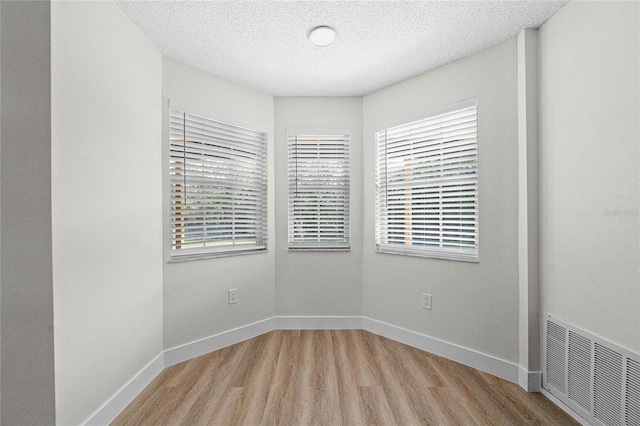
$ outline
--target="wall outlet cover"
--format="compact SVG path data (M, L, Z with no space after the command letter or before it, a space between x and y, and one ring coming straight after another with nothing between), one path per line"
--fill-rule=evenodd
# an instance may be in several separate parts
M230 304L234 304L238 302L238 289L230 289L228 293L228 299L229 299L228 303Z
M424 293L422 295L422 308L424 309L431 310L432 308L432 297L430 294Z

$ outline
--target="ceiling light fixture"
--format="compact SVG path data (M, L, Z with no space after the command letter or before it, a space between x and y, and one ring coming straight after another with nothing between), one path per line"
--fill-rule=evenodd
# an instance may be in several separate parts
M327 26L318 26L312 30L309 34L309 39L315 46L320 47L326 47L330 45L334 42L336 35L335 30Z

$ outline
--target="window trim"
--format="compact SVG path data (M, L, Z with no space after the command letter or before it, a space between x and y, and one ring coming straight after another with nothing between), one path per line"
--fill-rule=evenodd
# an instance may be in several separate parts
M287 202L287 246L289 251L351 251L351 187L351 129L325 128L288 128L287 131ZM291 146L291 137L302 136L308 137L317 136L323 137L332 136L339 136L343 138L346 147L345 154L343 158L347 167L347 192L344 205L345 213L342 219L345 228L344 235L344 241L331 243L318 241L303 243L292 241L293 234L292 225L293 221L292 188L291 186L293 182L297 182L297 176L292 177L292 165L290 161L292 157ZM296 169L293 173L297 173Z
M425 113L421 113L400 119L387 122L376 126L374 135L375 145L375 177L376 181L375 198L375 236L376 252L381 253L404 255L479 263L479 198L478 159L478 127L477 98L472 98L463 101L441 107L435 108ZM389 223L383 224L380 217L385 212L388 193L387 165L387 152L381 150L380 133L396 128L406 126L443 115L471 108L475 108L475 176L474 185L475 189L474 210L475 214L473 240L476 246L472 249L420 246L393 244L383 241L389 237L383 230ZM383 154L385 167L384 171L380 170ZM458 181L457 176L451 181ZM439 226L440 232L442 232L442 225Z
M169 100L167 112L168 122L168 151L168 221L169 263L178 263L190 261L250 254L264 253L268 251L268 158L268 127L216 113L171 100ZM258 185L263 187L259 200L262 207L256 207L255 211L258 216L257 220L261 225L256 226L256 244L245 246L239 245L228 245L217 248L208 247L188 249L174 249L174 235L175 228L173 222L174 215L172 205L174 188L173 169L173 157L171 152L173 143L172 134L172 115L176 110L191 115L198 116L221 125L221 127L228 126L235 128L242 128L261 134L261 142L257 148L260 171L256 174L261 176Z

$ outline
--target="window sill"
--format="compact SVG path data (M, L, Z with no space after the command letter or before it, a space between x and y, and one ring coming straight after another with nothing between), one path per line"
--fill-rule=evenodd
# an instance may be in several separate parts
M219 258L232 257L246 255L251 255L255 254L268 253L268 249L259 249L261 250L240 251L232 252L199 254L189 255L175 256L171 257L169 261L167 261L168 264L172 264L189 262L201 260L206 260Z
M351 252L351 247L331 248L320 248L322 247L314 248L307 247L301 248L289 247L288 250L290 252Z
M440 253L432 251L428 252L408 251L403 251L376 247L376 253L384 254L397 255L425 258L445 260L454 261L458 261L470 263L479 263L479 259L477 255L474 256L470 255L462 255L448 253L444 252Z

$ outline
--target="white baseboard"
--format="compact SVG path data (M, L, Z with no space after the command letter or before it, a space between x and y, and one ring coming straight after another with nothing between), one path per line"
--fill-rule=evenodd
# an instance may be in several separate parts
M499 377L514 383L518 383L518 367L516 364L450 343L372 319L364 318L364 329L376 334L443 357L463 364L479 370Z
M179 363L223 348L258 336L274 330L276 321L274 317L267 319L224 332L199 340L166 350L164 356L165 368Z
M109 424L164 368L258 336L274 330L301 329L315 330L322 329L363 329L370 332L449 359L516 383L530 391L540 390L540 372L528 372L522 369L516 364L450 343L369 318L357 316L328 316L320 317L287 316L283 317L273 317L166 350L155 358L96 411L84 424L89 425L100 425ZM548 398L558 405L564 406L555 399L545 392Z
M528 392L539 392L541 388L542 378L542 371L528 371L520 366L518 372L518 383L522 388Z
M83 424L88 425L107 425L111 423L144 389L165 368L164 357L164 351L155 358L144 367L128 382L87 419Z
M282 330L327 330L350 329L363 329L363 317L353 316L327 316L317 317L295 316L284 316L280 317L275 317L275 329Z

